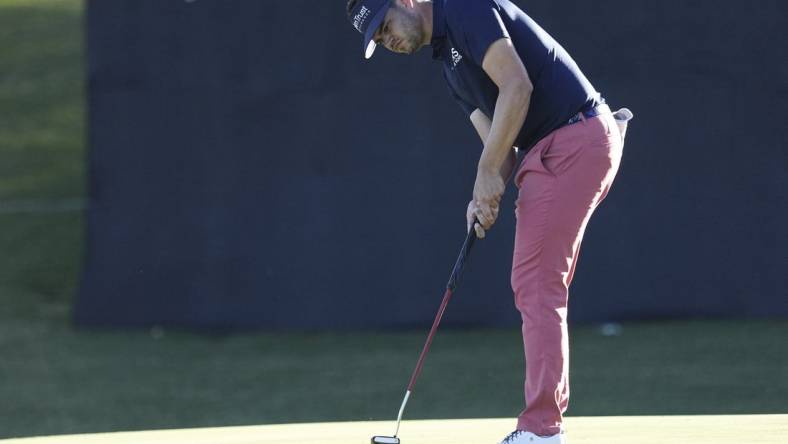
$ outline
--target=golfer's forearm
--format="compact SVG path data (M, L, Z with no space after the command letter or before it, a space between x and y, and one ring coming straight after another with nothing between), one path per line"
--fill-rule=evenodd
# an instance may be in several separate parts
M490 119L478 108L470 115L470 119L480 138L483 145L485 143L487 138L489 135L492 123Z
M511 156L511 148L521 129L529 108L531 89L517 84L500 90L489 134L485 141L485 145L478 166L480 170L495 171L500 171L504 164Z
M492 122L481 110L477 109L471 114L470 119L481 140L482 144L484 144L489 136ZM500 169L500 174L505 183L508 180L514 168L516 160L516 154L514 149L509 149L509 154L504 161Z
M516 152L512 149L511 149L502 166L500 172L501 177L505 183L507 183L513 172L516 164L517 156Z

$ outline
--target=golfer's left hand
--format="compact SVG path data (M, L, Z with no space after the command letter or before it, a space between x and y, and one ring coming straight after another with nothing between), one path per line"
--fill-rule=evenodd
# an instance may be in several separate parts
M475 203L475 215L481 225L485 230L489 230L496 220L498 215L500 201L505 189L505 184L499 173L480 169L477 173L473 194L473 199Z

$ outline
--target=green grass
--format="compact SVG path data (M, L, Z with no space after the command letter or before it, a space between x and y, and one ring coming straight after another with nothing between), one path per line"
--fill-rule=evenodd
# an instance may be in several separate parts
M83 246L82 212L0 213L0 437L103 431L334 420L391 419L394 415L426 332L387 334L306 334L205 336L179 332L93 332L73 330L69 322L69 306L77 285ZM705 322L625 324L622 336L604 337L591 327L573 328L571 415L602 415L788 412L788 322ZM85 121L82 2L74 0L0 0L0 210L10 202L84 197ZM408 411L409 418L491 417L516 415L521 407L521 345L518 331L441 331Z
M34 201L44 203L64 198L80 198L84 196L85 123L82 6L81 1L27 0L0 0L0 39L3 49L0 55L0 195L0 210L19 202ZM75 290L82 251L82 214L78 212L52 214L53 213L0 213L0 319L30 319L55 314L63 318Z
M52 0L0 0L0 41L2 45L0 77L0 102L2 106L0 122L0 200L34 198L78 197L84 195L84 148L85 142L83 37L82 28L82 6L80 1Z
M0 437L42 434L336 420L391 419L395 414L425 333L389 334L251 334L216 337L167 332L78 332L59 322L6 321L0 327L0 412ZM571 415L788 413L788 351L784 338L788 337L788 322L697 322L625 324L621 336L603 337L592 327L573 328ZM444 331L439 334L407 413L410 418L514 417L521 407L521 345L518 331Z

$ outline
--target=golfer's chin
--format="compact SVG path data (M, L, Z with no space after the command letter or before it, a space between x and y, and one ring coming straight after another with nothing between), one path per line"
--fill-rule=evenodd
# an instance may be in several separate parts
M407 46L400 47L396 48L391 51L400 54L410 55L416 52L417 52L418 48L414 45L411 45Z

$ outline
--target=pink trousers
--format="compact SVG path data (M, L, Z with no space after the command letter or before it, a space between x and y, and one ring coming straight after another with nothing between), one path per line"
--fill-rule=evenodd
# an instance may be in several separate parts
M622 154L623 136L612 115L608 113L558 129L544 138L528 152L515 176L515 183L519 190L516 206L516 230L511 279L516 307L521 312L526 365L525 376L525 410L519 415L517 428L544 436L556 434L562 431L562 415L567 409L569 397L569 353L567 321L568 291L576 265L585 228L597 205L605 198L617 172Z

